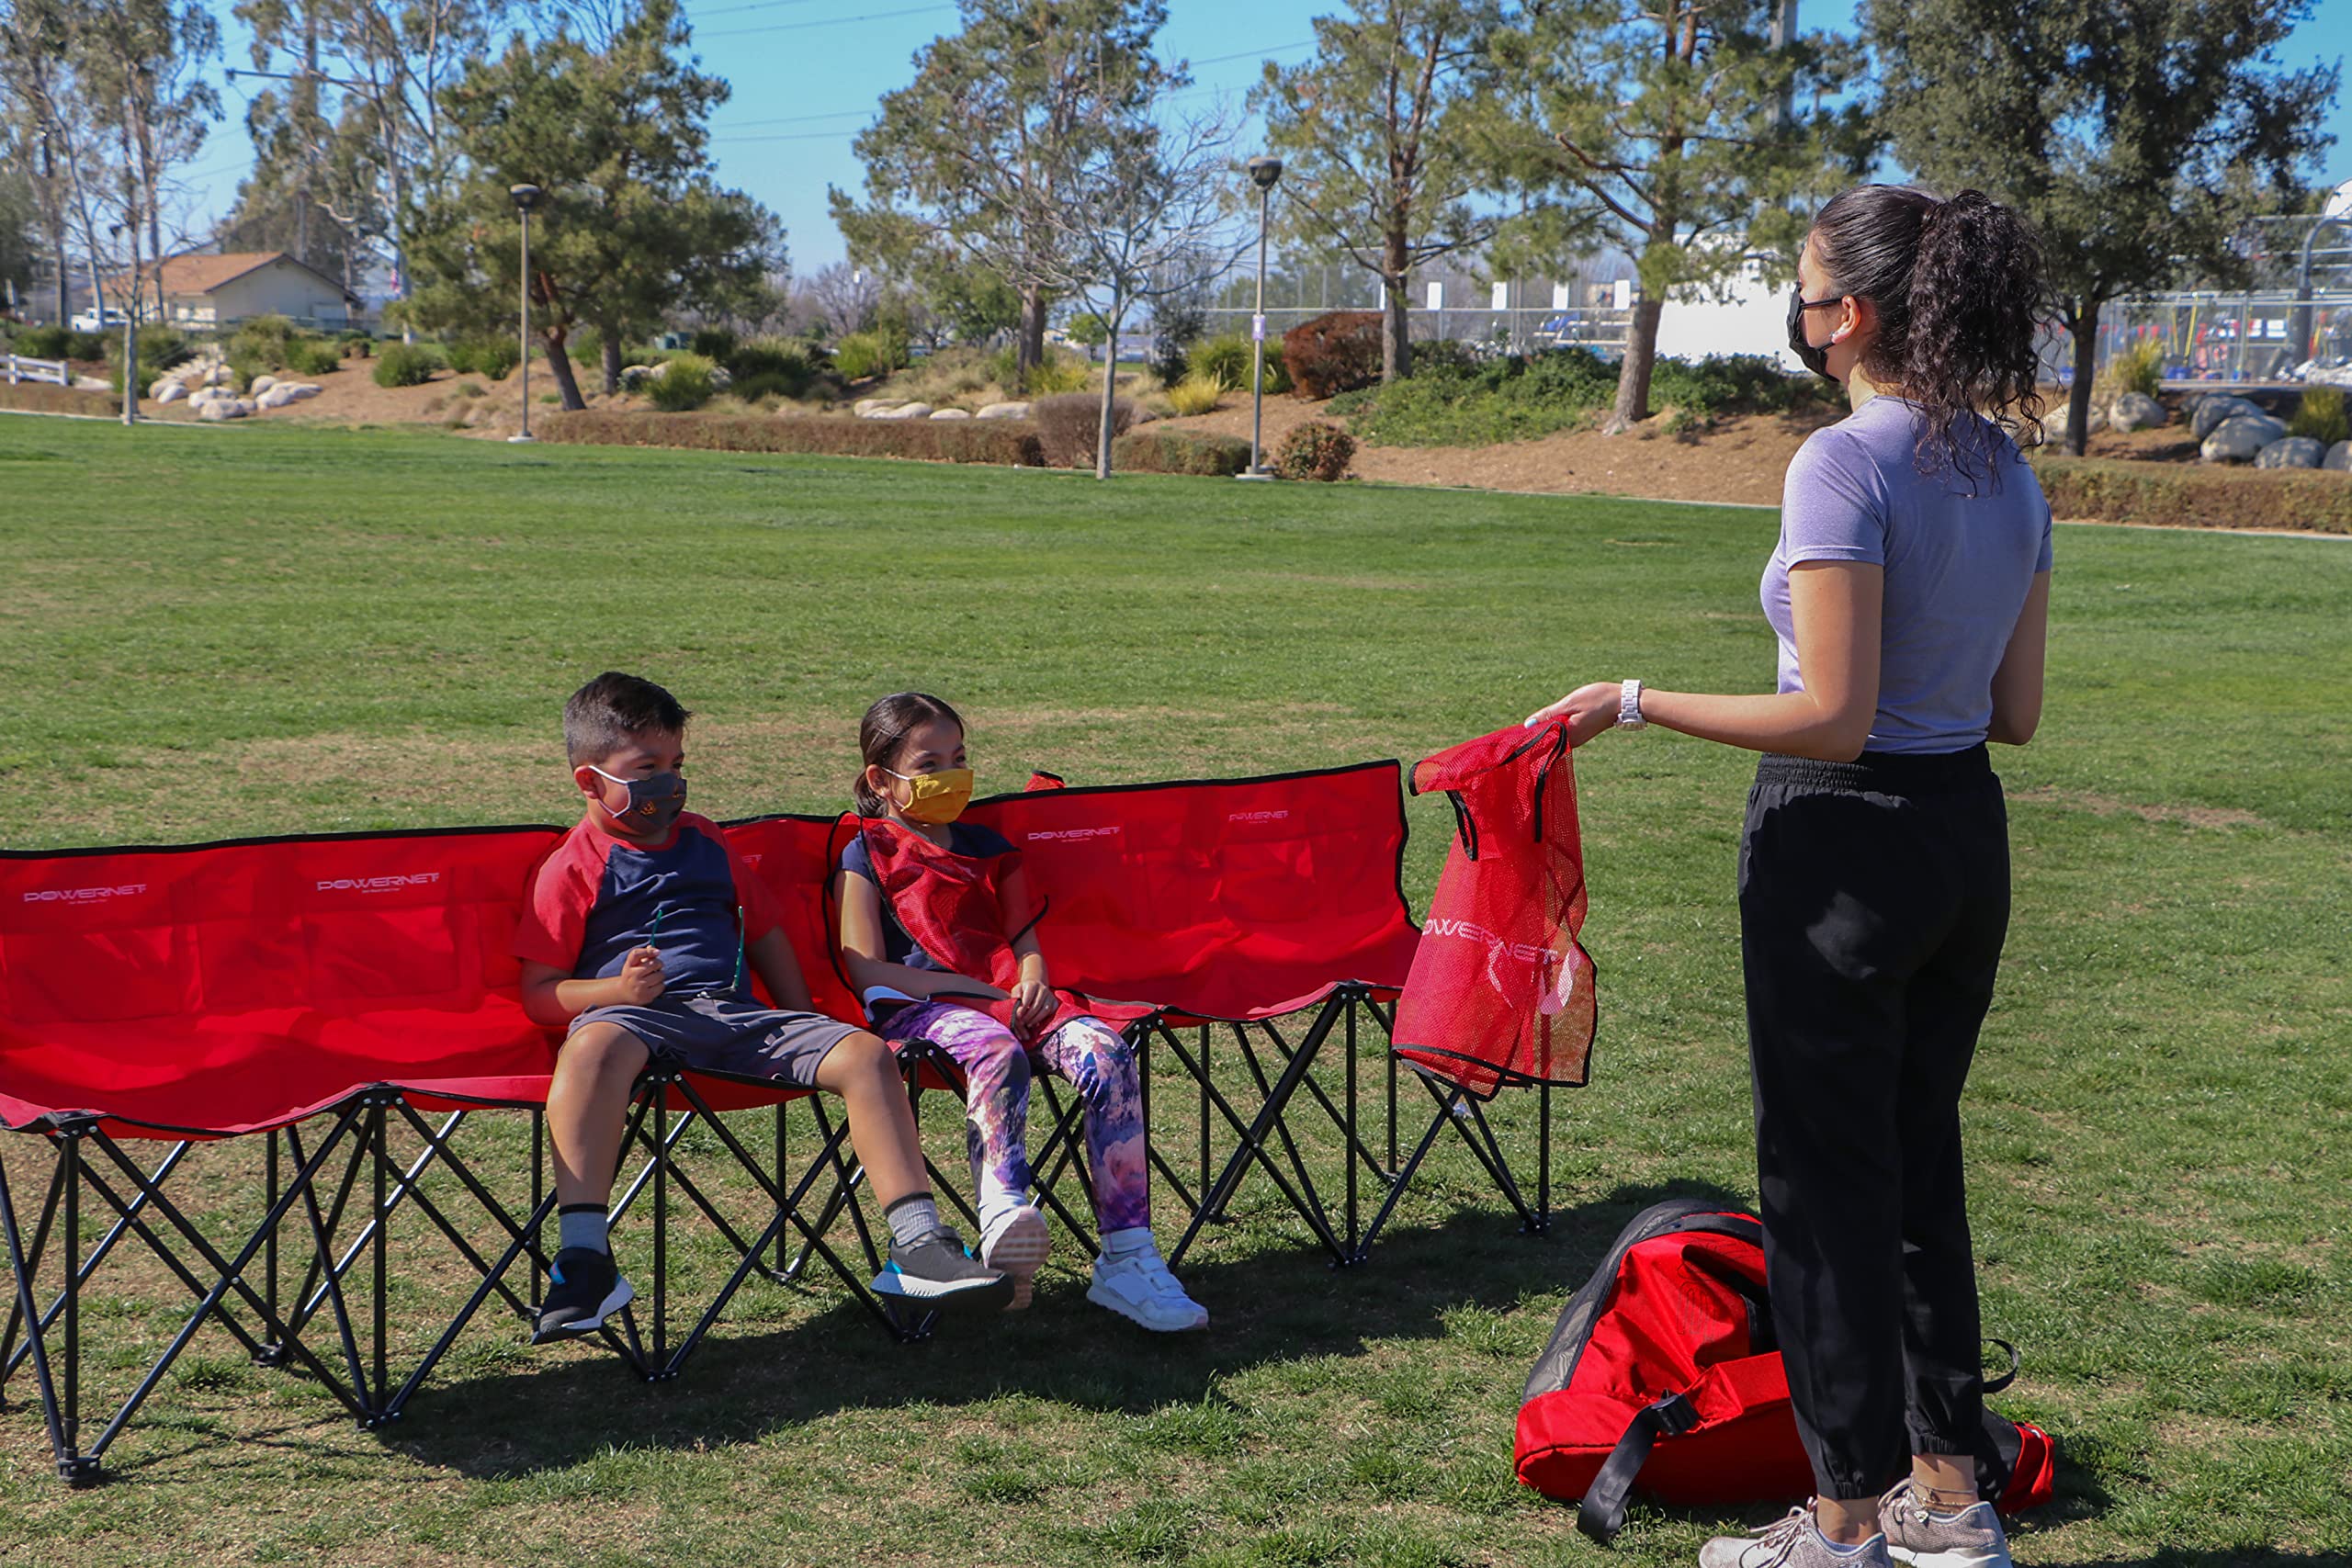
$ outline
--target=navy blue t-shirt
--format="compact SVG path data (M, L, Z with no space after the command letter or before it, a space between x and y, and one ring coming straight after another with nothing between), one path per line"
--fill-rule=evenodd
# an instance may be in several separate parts
M885 960L912 968L936 970L944 966L922 950L900 926L887 897L882 899L884 954ZM951 825L949 850L957 855L984 859L1012 852L1013 845L996 830L980 825L959 822ZM841 854L841 869L862 877L880 887L863 833L851 839Z
M661 951L666 988L674 993L745 988L743 946L779 926L773 896L737 857L716 825L694 814L682 814L670 841L656 848L624 840L584 821L574 827L537 870L516 934L514 953L584 979L617 976L631 948L649 944Z

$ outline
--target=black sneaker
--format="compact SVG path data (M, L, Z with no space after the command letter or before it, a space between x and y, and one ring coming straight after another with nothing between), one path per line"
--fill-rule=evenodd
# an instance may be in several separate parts
M633 1288L618 1272L609 1253L588 1247L571 1247L558 1252L549 1271L550 1285L537 1319L531 1343L537 1344L596 1331L607 1318L633 1300Z
M909 1245L893 1241L888 1263L870 1283L876 1294L937 1309L1002 1311L1014 1293L1015 1280L973 1258L956 1231L942 1225Z

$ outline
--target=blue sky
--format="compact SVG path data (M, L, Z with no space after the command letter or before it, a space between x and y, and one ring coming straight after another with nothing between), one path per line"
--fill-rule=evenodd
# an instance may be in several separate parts
M908 82L914 52L955 22L955 6L946 0L684 0L703 66L729 80L735 96L713 118L713 150L722 182L745 190L777 213L786 229L795 271L804 276L842 256L842 243L827 213L827 184L862 189L862 170L851 150L852 137L870 119L879 96ZM1265 58L1294 63L1310 53L1313 17L1340 8L1334 0L1170 0L1162 52L1192 61L1197 93L1244 92L1259 76ZM225 214L252 155L241 123L245 99L237 84L222 91L228 116L193 167L199 215ZM2352 55L2352 0L2324 0L2284 51L2290 66ZM2352 105L2339 96L2326 126L2338 139L2324 163L2328 184L2352 179ZM1850 28L1854 0L1806 0L1803 26ZM229 66L245 66L247 39L220 2Z

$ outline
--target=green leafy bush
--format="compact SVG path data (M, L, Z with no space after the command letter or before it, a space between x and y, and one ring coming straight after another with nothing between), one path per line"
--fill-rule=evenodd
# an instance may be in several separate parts
M1048 467L1091 468L1096 460L1100 435L1101 404L1099 393L1071 391L1032 400L1031 414L1043 446ZM1114 442L1134 424L1136 407L1128 399L1114 398L1112 409L1112 434Z
M761 337L741 344L725 362L738 395L749 399L770 393L796 399L805 394L820 374L819 367L812 361L804 344L797 340L780 337Z
M1198 432L1167 430L1154 426L1130 432L1114 440L1113 467L1120 471L1231 477L1244 471L1250 459L1250 443L1236 437Z
M439 350L429 344L390 344L385 346L377 360L373 373L375 383L387 389L424 384L446 363Z
M2315 385L2305 388L2296 412L2289 423L2289 434L2313 438L2327 446L2352 438L2352 419L2348 419L2343 389L2332 386Z
M17 334L11 351L25 357L55 360L68 358L74 334L62 325L29 326Z
M249 388L255 378L269 373L271 367L258 355L249 351L229 354L224 360L232 390L242 393Z
M700 409L716 392L715 364L707 356L693 353L682 353L672 355L662 374L647 382L646 392L657 409L668 412L679 412Z
M1442 361L1418 354L1414 373L1399 381L1335 397L1328 412L1352 416L1357 437L1373 445L1409 446L1474 446L1532 438L1583 425L1613 404L1620 367L1586 347L1555 349L1529 358L1505 357L1481 362ZM1720 413L1781 411L1796 407L1815 397L1807 378L1790 377L1769 356L1712 357L1695 364L1661 359L1653 377L1652 399L1677 411L1669 423L1679 431L1701 428Z
M832 416L724 414L706 412L674 413L597 410L558 413L540 425L548 440L570 443L673 447L747 452L808 453L1043 468L1045 460L1035 426L1023 421L877 421Z
M451 389L451 396L463 400L479 399L486 395L485 390L480 384L472 381L460 381Z
M906 338L889 330L876 329L845 334L832 351L835 367L842 376L854 381L877 377L906 367L911 361Z
M1332 482L1344 478L1356 448L1355 441L1347 432L1333 424L1315 420L1295 427L1282 441L1275 458L1275 469L1284 479Z
M1213 377L1229 390L1243 391L1250 389L1253 361L1253 343L1249 337L1236 333L1209 340L1191 351L1192 370ZM1274 396L1292 390L1291 379L1278 347L1266 355L1264 391Z
M305 339L288 344L285 367L294 374L309 377L329 374L339 370L343 355L337 344L314 339Z
M268 370L282 368L288 364L289 343L297 337L291 322L284 316L271 314L250 318L242 322L223 345L226 356L256 359Z
M137 389L141 399L147 396L147 389L164 371L187 360L193 351L185 333L172 328L148 327L138 333ZM106 349L110 389L119 395L122 389L122 343L119 337L108 340Z
M122 337L119 327L109 331L75 331L69 334L65 357L72 360L88 362L104 360Z
M737 333L726 328L704 327L694 332L691 340L691 351L717 364L729 364L737 352L740 341Z
M1296 395L1317 400L1370 385L1380 379L1383 367L1383 318L1378 311L1331 311L1292 329L1283 335L1282 356Z
M522 352L519 341L512 336L502 334L480 340L475 345L474 357L478 371L494 381L503 380L520 363Z

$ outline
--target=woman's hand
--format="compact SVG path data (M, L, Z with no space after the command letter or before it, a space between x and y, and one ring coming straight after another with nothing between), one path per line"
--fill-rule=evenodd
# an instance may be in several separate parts
M1058 1001L1048 986L1038 980L1023 979L1016 984L1010 994L1015 1005L1016 1028L1024 1034L1035 1030L1051 1019Z
M1597 735L1617 726L1623 692L1619 682L1597 682L1581 686L1557 701L1530 715L1523 724L1530 728L1555 716L1568 716L1570 747L1580 747Z

